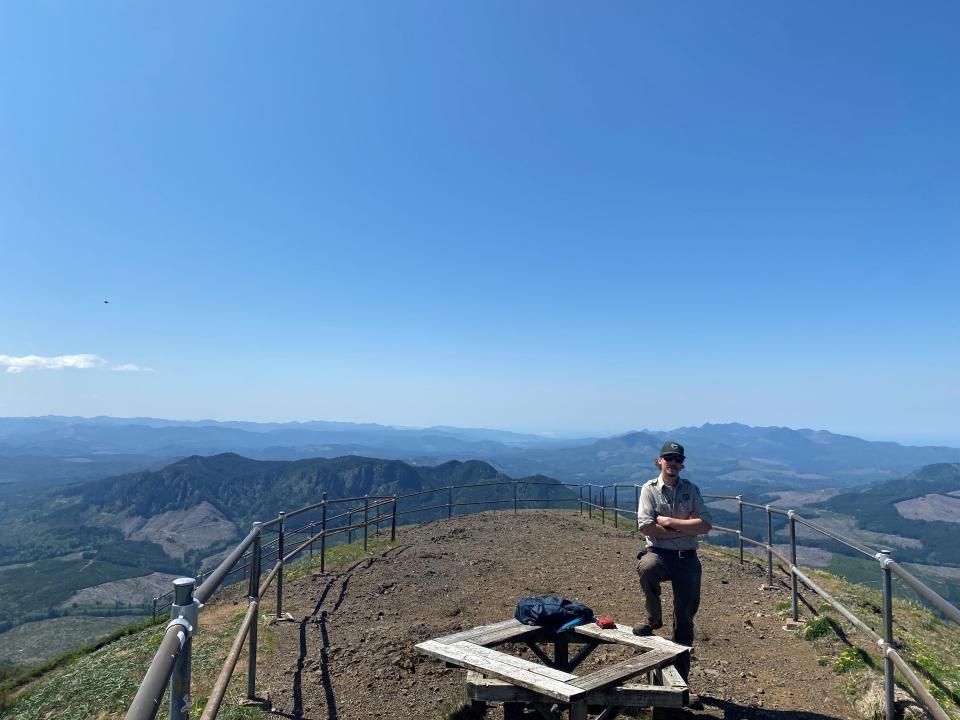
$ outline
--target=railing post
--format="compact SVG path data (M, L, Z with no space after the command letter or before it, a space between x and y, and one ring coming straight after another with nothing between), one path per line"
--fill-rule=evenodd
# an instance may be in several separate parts
M618 527L618 486L614 484L614 524L615 528Z
M605 512L606 508L605 495L607 487L605 484L601 488L601 496L600 500L601 512L601 520L602 524L605 524Z
M152 618L155 620L157 616L157 604L158 598L154 596L152 606Z
M767 517L767 568L768 586L773 587L773 551L772 553L773 544L772 513L769 504L765 506Z
M251 552L251 575L248 592L250 604L259 604L259 582L261 570L261 552L262 522L254 522L253 526L257 533L254 539ZM257 614L250 626L248 638L248 664L247 699L256 699L256 671L258 640L258 629Z
M581 484L578 488L579 512L581 517L583 515L583 485Z
M278 561L280 565L277 577L276 604L276 616L278 620L282 617L283 590L284 556L284 526L285 512L279 512L279 519L278 546Z
M364 495L364 522L363 543L364 551L366 554L368 547L368 530L369 508L369 495Z
M797 622L799 618L798 599L798 579L795 572L797 564L796 527L796 523L793 510L788 511L790 541L791 563L791 599L792 619Z
M252 545L250 557L251 569L248 595L259 600L259 589L262 557L262 522L257 521L253 523L253 529L257 531Z
M448 519L452 518L452 486L448 486Z
M376 535L380 536L381 528L381 524L382 498L378 498L376 506Z
M896 711L894 693L894 668L893 661L887 653L889 649L894 648L893 625L892 589L891 572L889 568L890 559L890 550L880 550L876 556L880 563L882 572L883 611L884 629L884 648L885 714L887 720L896 720Z
M593 513L593 487L592 483L587 485L588 491L588 516L592 521Z
M513 495L514 511L515 517L518 513L517 487L517 481L513 481Z
M321 505L322 509L321 522L321 544L320 553L321 557L320 564L320 572L325 573L325 553L327 522L327 507L328 503L327 498L327 493L323 491Z
M640 491L640 486L635 484L635 499L634 503L635 513L635 518L637 518L639 513Z
M744 561L743 524L743 512L742 495L737 496L739 516L738 532L739 554L739 560L742 565Z
M353 532L352 525L353 511L351 508L348 512L348 544L352 544L352 536Z
M395 541L396 537L397 517L397 500L394 495L392 506L391 533L391 543Z
M314 535L314 531L315 523L311 521L308 527L308 533L311 539L309 546L309 556L312 560L313 556L313 547L314 543L312 539Z
M194 601L193 592L196 586L196 579L183 577L173 581L174 595L171 610L171 621L180 620L187 623L184 629L185 639L172 669L170 681L169 712L170 720L188 720L190 705L190 695L192 660L192 635L196 628L198 607Z

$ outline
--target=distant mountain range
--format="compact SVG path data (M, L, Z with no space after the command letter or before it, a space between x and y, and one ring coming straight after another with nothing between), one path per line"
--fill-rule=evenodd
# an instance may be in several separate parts
M478 459L519 448L548 448L562 444L545 437L495 430L441 427L417 429L324 421L277 423L198 421L176 421L152 418L70 417L50 416L33 418L0 418L0 482L29 482L35 485L88 480L143 469L156 469L182 457L235 452L246 457L267 460L285 460L324 457L336 457L351 454L433 462L455 459ZM573 441L563 443L568 446L587 441Z
M512 453L519 461L513 462L510 453L490 459L507 472L536 468L538 472L565 480L590 479L594 482L641 482L656 475L653 461L665 439L675 439L685 446L687 455L686 474L712 492L735 494L759 486L775 489L814 489L832 487L850 487L901 476L924 465L945 462L960 462L960 449L944 447L913 447L891 442L874 442L820 430L760 427L731 423L678 428L670 431L643 431L600 440L584 446L552 450L542 449Z
M150 418L88 418L49 416L36 418L0 418L0 482L28 482L32 485L82 481L134 471L160 468L182 457L230 452L259 460L287 460L354 455L398 459L417 465L433 465L450 460L482 459L510 476L542 474L565 481L603 484L642 482L655 474L653 462L664 439L677 439L688 447L687 475L714 492L734 492L759 485L777 489L847 487L899 477L926 464L960 462L960 449L934 446L918 447L889 442L874 442L820 430L749 426L736 423L684 427L666 431L639 431L608 438L556 439L489 429L468 429L440 426L421 429L335 422L267 423L169 420Z
M151 418L74 417L47 416L34 418L0 418L0 446L61 454L68 450L105 453L182 454L187 451L228 446L250 450L277 447L296 447L313 444L343 444L359 443L369 447L445 448L452 446L491 443L497 446L518 447L550 446L559 442L545 437L498 430L448 427L402 428L381 425L320 421L279 423L260 423L236 421L179 421Z

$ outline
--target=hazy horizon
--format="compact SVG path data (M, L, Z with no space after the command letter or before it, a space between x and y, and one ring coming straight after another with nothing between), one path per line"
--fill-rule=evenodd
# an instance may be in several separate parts
M615 437L633 432L663 433L687 427L701 427L706 424L727 424L734 423L748 425L752 427L784 427L795 430L827 431L833 434L857 437L865 440L883 442L895 442L902 445L960 447L960 436L929 437L925 436L906 436L900 437L878 436L852 431L842 431L835 428L816 426L793 426L782 423L774 423L759 425L733 420L720 422L714 421L695 422L669 427L637 426L623 429L545 430L526 429L501 425L480 426L441 422L425 424L389 423L371 419L361 420L347 420L340 418L326 418L260 419L229 417L220 418L210 417L163 417L141 414L126 416L101 415L93 416L58 414L48 414L20 416L13 415L0 416L4 419L53 417L60 418L74 417L90 420L100 417L122 420L149 419L169 422L200 423L207 421L220 423L235 422L267 424L272 423L307 423L314 422L347 423L360 425L369 424L403 430L420 430L436 427L451 427L462 430L477 430L502 431L541 436L547 439L574 439Z

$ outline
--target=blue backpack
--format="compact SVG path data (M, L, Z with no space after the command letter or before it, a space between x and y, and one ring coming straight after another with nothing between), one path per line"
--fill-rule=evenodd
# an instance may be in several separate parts
M594 617L592 609L580 603L556 596L544 596L522 598L516 605L515 618L523 624L539 626L552 630L563 630L576 625L592 621Z

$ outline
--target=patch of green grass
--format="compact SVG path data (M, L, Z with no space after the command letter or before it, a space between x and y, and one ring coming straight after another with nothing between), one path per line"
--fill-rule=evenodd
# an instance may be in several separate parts
M798 636L806 640L813 640L825 636L834 632L834 627L832 621L828 618L822 615L814 618L805 623L797 632Z
M257 718L262 718L267 715L267 711L257 706L226 706L221 708L216 720L254 720ZM202 705L195 713L191 713L190 717L199 717L202 710Z
M940 645L935 647L914 635L908 635L903 638L901 649L908 656L924 682L928 690L940 704L946 707L957 707L960 696L960 665L952 661L959 653L960 648Z
M139 622L118 629L102 637L97 641L75 648L29 670L12 673L0 684L0 709L4 709L12 695L19 689L54 671L60 670L85 657L91 655L114 642L132 635L138 635L162 622L162 619L147 618Z
M787 600L785 601L777 601L774 607L775 611L779 614L786 614L792 612L792 605L791 601Z
M848 647L839 654L835 660L833 670L838 673L846 673L866 667L866 659L863 651L855 647Z
M95 643L117 630L123 630L144 620L143 614L135 615L129 614L103 617L76 615L34 622L18 626L0 635L0 661L20 666L19 670L49 661L77 649L80 644Z
M100 716L102 712L124 712L141 682L145 666L150 660L164 633L164 627L154 627L122 638L96 651L78 658L55 674L40 680L28 693L14 702L3 714L4 720L32 720L36 718L56 717L60 720L82 720Z
M349 544L342 544L326 548L324 567L326 571L338 570L366 557L370 557L378 554L391 547L388 537L379 538L375 536L368 539L368 548L364 552L362 539ZM319 544L315 548L316 554L312 557L306 556L284 567L284 579L292 581L319 572L321 561L319 553Z

